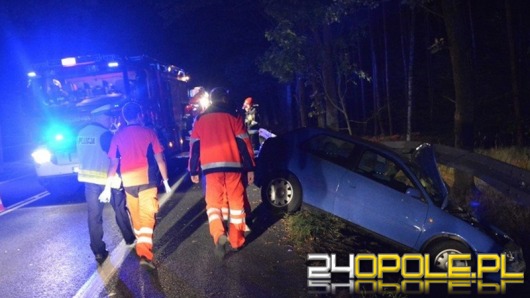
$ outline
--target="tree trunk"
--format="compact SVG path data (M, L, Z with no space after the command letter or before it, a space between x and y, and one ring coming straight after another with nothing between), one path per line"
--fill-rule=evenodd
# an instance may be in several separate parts
M390 95L389 68L388 41L386 25L386 17L385 2L382 2L383 24L384 51L385 75L385 93L387 109L389 135L393 135L392 114Z
M410 14L411 12L411 22L409 28L409 56L408 60L407 83L407 127L406 140L409 141L411 140L412 130L412 116L413 94L413 77L414 55L415 33L415 13L413 8L411 6Z
M516 146L523 146L523 138L524 134L523 129L523 124L521 112L520 95L519 76L519 72L517 60L517 56L515 44L513 24L513 11L512 4L510 0L505 0L506 19L507 33L507 40L509 48L510 58L511 82L512 95L514 116L515 124L515 128Z
M455 147L469 150L473 150L473 145L474 133L473 129L474 117L474 80L472 62L472 46L469 38L470 34L470 27L467 21L466 13L467 1L453 0L442 0L441 2L448 39L450 56L452 65L453 80L455 91L455 113L454 117L455 123L454 131L455 135Z
M299 76L297 76L296 81L296 89L295 96L298 107L299 113L299 125L302 127L307 127L307 113L305 103L306 94L305 93L305 88L303 79Z
M316 38L319 44L323 54L322 61L322 81L325 98L326 122L326 127L333 130L339 130L338 117L338 112L332 104L327 101L333 101L337 102L337 90L333 59L332 34L329 25L323 25L322 30L322 38Z
M469 37L471 33L466 10L468 7L468 1L456 0L441 0L441 4L449 46L449 50L452 66L453 81L455 92L455 106L454 121L455 147L469 150L473 150L474 133L473 129L474 121L474 85L472 47L471 39ZM464 196L470 191L473 184L473 176L459 171L455 171L455 183L453 188L455 196Z
M404 81L403 82L406 87L405 90L404 98L408 98L408 84L409 72L408 61L406 53L406 48L405 46L406 42L405 38L406 36L405 32L406 32L404 23L405 19L405 16L403 12L405 10L401 9L399 14L400 16L400 40L401 54L403 66ZM406 120L405 127L406 139L410 141L410 137L408 129L408 120Z
M426 59L426 65L425 70L426 68L427 84L427 96L429 103L429 129L432 131L436 125L434 117L435 112L434 109L434 100L435 96L434 92L433 75L433 64L432 53L428 53ZM426 34L424 35L425 41L425 48L429 48L431 46L434 39L429 24L430 18L428 13L424 20L424 25L426 29Z
M373 132L374 136L379 134L384 135L384 131L381 119L380 112L380 98L379 89L378 70L376 50L375 41L375 34L373 29L372 31L373 24L371 24L370 27L371 64L372 73L373 107L374 130Z
M290 84L285 84L285 89L286 107L284 112L284 116L286 119L287 126L290 131L294 128L293 125L293 118L292 116L294 112L293 111L292 96L293 98L292 92L292 88Z
M366 104L365 79L361 77L360 82L360 95L361 113L359 119L361 119L363 124L362 125L362 135L366 134L366 125L365 121L366 117ZM361 53L361 45L359 40L357 49L358 57L358 64L360 68L360 69L364 69L363 65L363 61Z

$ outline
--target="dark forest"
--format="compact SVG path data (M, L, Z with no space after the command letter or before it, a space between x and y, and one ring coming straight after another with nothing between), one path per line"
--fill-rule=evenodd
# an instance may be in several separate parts
M2 112L1 132L5 158L26 141L18 128L23 125L19 116L24 107L20 94L25 87L25 70L30 63L57 57L95 53L144 54L179 65L192 75L191 87L201 85L207 88L226 86L237 102L251 95L259 105L262 126L276 132L303 126L319 126L363 136L392 136L404 139L426 139L467 149L528 144L529 108L529 20L524 16L530 5L524 0L491 0L381 1L359 0L312 1L278 0L243 1L229 0L175 1L162 0L152 1L72 1L51 0L47 1L3 1L0 16L2 32L1 64Z

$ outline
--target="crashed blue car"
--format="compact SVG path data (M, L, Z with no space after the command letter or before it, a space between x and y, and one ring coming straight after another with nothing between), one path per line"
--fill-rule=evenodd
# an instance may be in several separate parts
M259 153L255 175L255 184L260 187L263 203L276 210L289 213L296 212L305 204L342 218L374 236L409 251L430 254L431 268L446 272L449 254L458 253L506 253L509 272L524 272L526 267L521 248L507 235L495 227L482 224L469 213L451 203L447 188L438 170L433 145L421 144L409 154L405 155L383 145L329 130L310 128L304 128L265 140ZM464 261L463 266L473 265Z

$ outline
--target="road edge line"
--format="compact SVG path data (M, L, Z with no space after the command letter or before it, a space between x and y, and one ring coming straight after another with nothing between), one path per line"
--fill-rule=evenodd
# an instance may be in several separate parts
M43 198L51 194L47 191L44 191L40 193L27 199L10 206L0 213L0 216L2 216L20 208L34 202Z

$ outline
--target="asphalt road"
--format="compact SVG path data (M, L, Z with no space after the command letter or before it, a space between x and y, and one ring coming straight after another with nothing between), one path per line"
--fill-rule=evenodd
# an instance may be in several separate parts
M0 297L12 298L25 297L300 297L326 296L326 285L318 287L308 286L307 275L308 266L304 257L295 253L286 235L284 220L271 213L261 205L259 189L254 186L247 188L255 219L246 246L239 252L228 254L222 262L214 256L212 239L209 235L204 201L200 185L192 184L182 165L177 165L171 175L172 193L159 195L161 207L155 232L154 245L155 259L159 269L150 272L139 266L139 261L132 247L126 245L120 236L111 207L107 205L104 211L105 239L111 257L101 266L97 266L89 247L86 207L82 193L78 192L63 197L47 193L38 183L26 164L10 165L0 178L0 195L7 209L0 213ZM393 247L385 245L349 227L343 238L315 252L331 252L345 256L349 253L374 253L397 252ZM525 285L509 285L503 297L525 297L529 287ZM340 288L336 296L349 296L349 287ZM437 294L433 287L429 295Z
M249 187L248 191L255 217L252 233L247 237L247 245L240 252L227 254L222 262L213 255L213 243L209 234L204 202L200 185L192 185L187 175L182 185L163 206L159 213L159 221L155 230L155 259L159 268L154 272L148 272L138 265L138 260L134 253L128 255L121 266L100 293L99 297L273 297L307 297L305 260L296 255L285 239L281 220L273 216L260 205L259 190L255 187Z
M132 247L126 245L120 237L110 205L104 209L105 239L111 257L102 266L98 267L89 248L86 208L81 191L62 198L48 193L35 181L36 176L26 172L22 174L8 171L9 176L0 182L0 195L4 195L7 209L0 214L0 297L220 297L308 297L305 259L296 254L286 239L282 220L268 212L260 203L259 189L253 186L247 189L255 217L252 233L247 237L247 245L238 253L229 253L222 262L213 255L213 243L209 234L204 202L200 186L192 184L181 168L173 175L172 182L174 193L160 195L161 206L155 231L154 248L158 270L150 272L139 266L139 261ZM30 202L26 199L41 194ZM21 206L16 206L21 202L29 202Z

